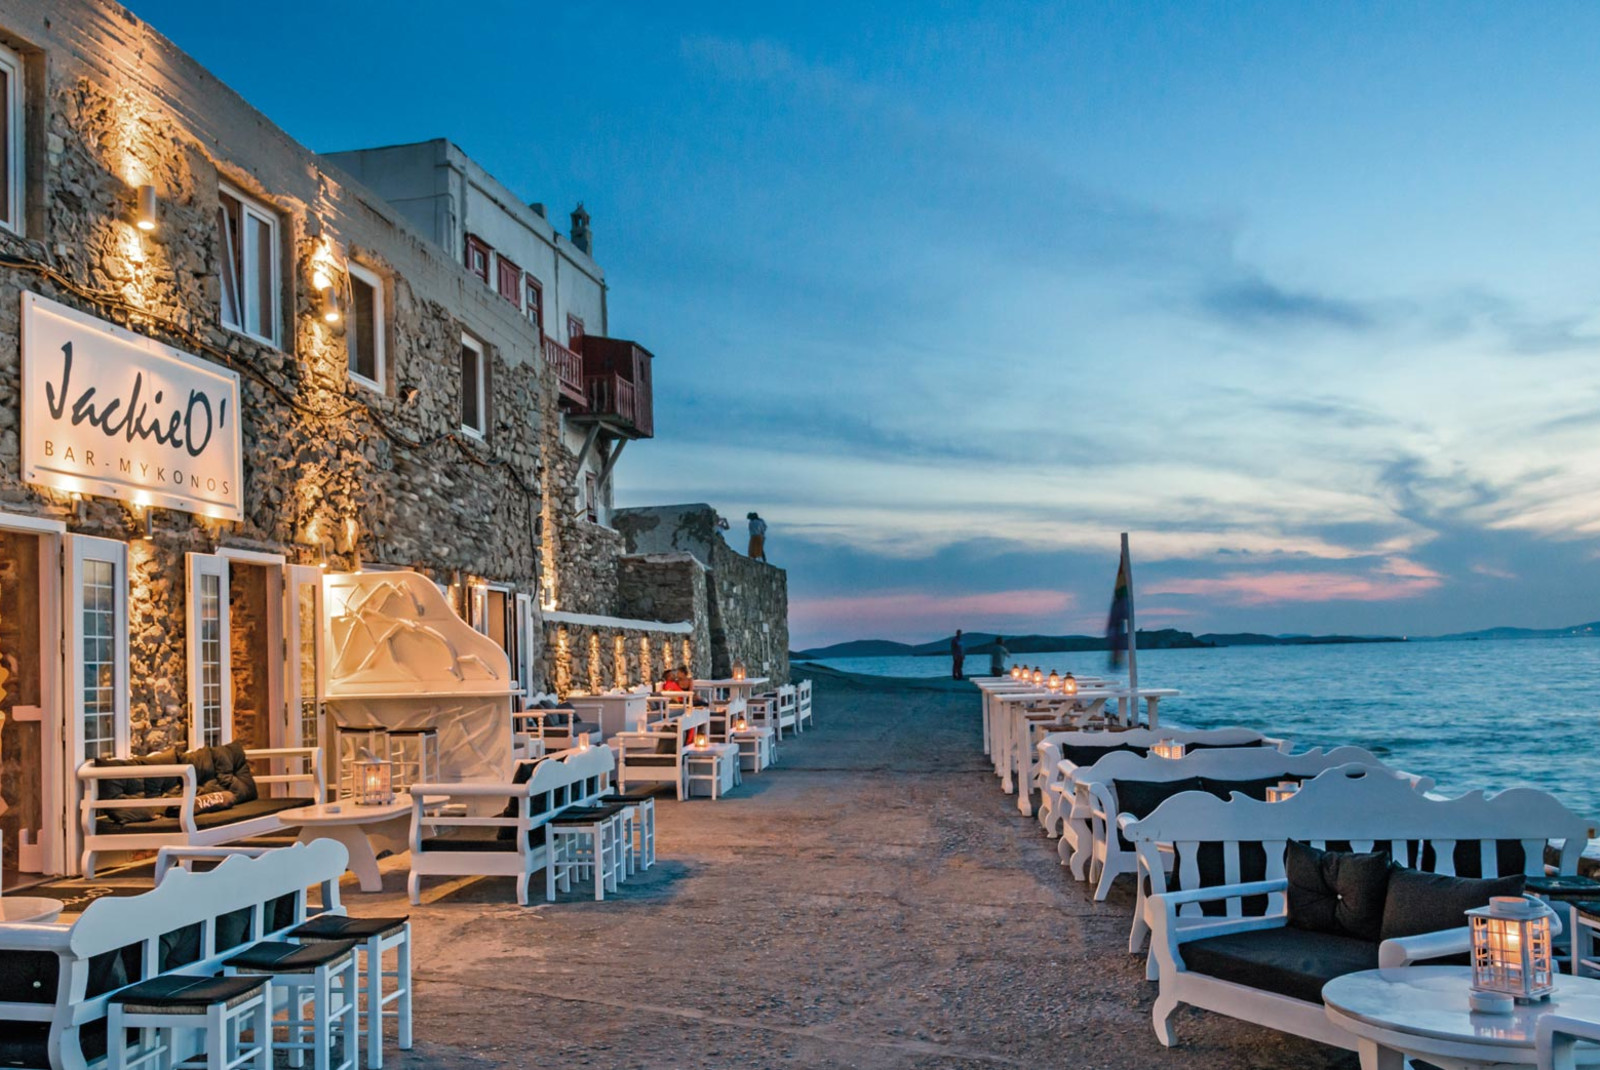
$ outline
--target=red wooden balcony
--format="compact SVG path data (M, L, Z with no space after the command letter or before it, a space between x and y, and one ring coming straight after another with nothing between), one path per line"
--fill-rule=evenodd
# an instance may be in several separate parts
M583 341L584 375L588 416L608 423L628 437L653 438L652 353L632 341L598 336L586 336Z
M578 353L557 342L547 336L544 340L544 357L555 371L559 386L559 396L561 401L581 408L587 403L583 359Z

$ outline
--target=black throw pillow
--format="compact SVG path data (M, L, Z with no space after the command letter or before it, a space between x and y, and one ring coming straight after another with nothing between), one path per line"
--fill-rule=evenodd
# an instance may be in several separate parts
M1467 926L1466 910L1487 906L1491 897L1522 895L1526 878L1520 874L1496 878L1464 878L1406 868L1396 868L1391 875L1383 908L1380 939L1394 939Z
M516 785L524 785L529 782L537 766L546 759L541 758L532 760L518 761L511 782ZM519 796L512 796L500 813L499 817L515 819L519 813ZM512 841L515 835L515 826L499 826L497 830L497 839L504 841Z
M1285 853L1285 871L1288 883L1288 923L1291 927L1376 941L1382 926L1392 860L1387 851L1360 853L1319 849L1290 839Z

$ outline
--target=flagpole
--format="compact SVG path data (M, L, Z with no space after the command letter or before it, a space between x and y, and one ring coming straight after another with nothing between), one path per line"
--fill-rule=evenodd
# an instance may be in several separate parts
M1138 726L1139 712L1136 625L1134 589L1128 533L1124 532L1121 536L1121 564L1128 580L1128 631L1127 644L1131 717L1127 723L1134 726Z

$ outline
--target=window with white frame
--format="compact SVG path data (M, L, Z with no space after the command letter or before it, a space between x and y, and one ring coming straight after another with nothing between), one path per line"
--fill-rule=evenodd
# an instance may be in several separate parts
M530 272L524 275L525 289L525 301L524 312L528 319L543 333L544 320L542 286Z
M486 364L484 346L470 335L462 335L460 352L462 395L461 422L462 430L475 436L484 437L487 430Z
M15 52L0 45L0 152L5 153L0 169L0 179L5 187L0 193L0 225L19 234L23 232L24 210L23 182L24 172L24 75L22 58Z
M266 207L227 186L220 186L217 217L218 235L222 264L222 320L225 326L273 345L278 345L280 308L278 217Z
M382 392L386 389L385 346L384 334L386 329L383 285L381 277L368 269L352 262L348 266L351 300L351 308L346 327L346 337L349 373L352 379L368 387Z

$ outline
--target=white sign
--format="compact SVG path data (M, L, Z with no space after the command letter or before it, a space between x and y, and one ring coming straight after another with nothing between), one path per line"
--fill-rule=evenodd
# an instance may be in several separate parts
M32 293L22 294L22 468L25 481L61 490L235 520L242 516L242 456L238 374Z

